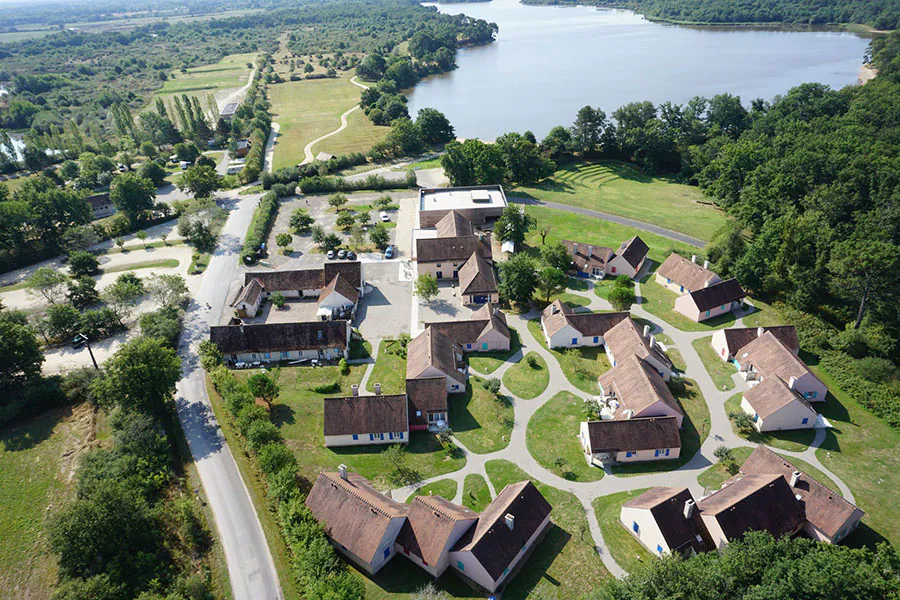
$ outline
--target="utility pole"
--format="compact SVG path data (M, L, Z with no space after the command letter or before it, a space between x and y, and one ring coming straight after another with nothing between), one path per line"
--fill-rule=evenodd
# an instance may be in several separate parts
M99 367L95 358L93 354L91 346L88 337L82 333L75 336L75 340L82 341L84 342L88 350L90 356L92 360L93 365L96 370L99 370Z

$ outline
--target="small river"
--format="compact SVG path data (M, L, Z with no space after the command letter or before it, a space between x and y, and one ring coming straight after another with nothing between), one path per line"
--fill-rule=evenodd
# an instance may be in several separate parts
M555 125L570 125L578 109L587 104L602 108L608 114L627 102L642 101L684 103L696 95L709 97L726 91L740 96L746 106L754 98L770 99L803 82L821 82L837 88L856 83L868 39L852 33L682 27L651 22L630 11L581 7L522 6L517 0L494 0L486 3L439 4L440 11L452 14L462 13L499 24L499 38L491 45L458 51L456 71L422 80L409 94L409 109L413 116L420 107L434 107L446 113L459 136L492 139L505 132L532 130L540 139Z

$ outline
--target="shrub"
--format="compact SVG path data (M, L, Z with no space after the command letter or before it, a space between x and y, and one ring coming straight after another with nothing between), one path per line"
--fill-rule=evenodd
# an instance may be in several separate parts
M340 372L344 375L345 375L349 374L350 370L349 364L348 364L346 359L345 358L341 358L339 362L339 366Z
M875 383L885 383L890 381L896 377L897 370L895 365L889 360L877 357L866 357L855 361L854 365L857 374L865 380Z
M530 368L535 369L537 369L539 365L536 355L530 354L526 357L526 362Z
M208 372L210 372L217 367L224 364L224 357L217 345L210 340L203 340L199 346L199 354L202 367Z
M314 392L320 394L327 394L336 392L340 391L340 386L336 381L334 382L326 383L313 386L309 389Z
M249 425L246 436L249 448L254 451L259 451L265 444L280 441L280 434L278 429L272 422L264 420L256 420Z
M499 393L501 385L500 379L495 378L488 378L490 379L483 380L481 384L484 389L495 395Z
M290 449L279 443L271 442L261 447L258 454L259 465L264 474L270 475L282 470L287 469L296 470L296 459Z
M237 425L239 430L245 437L254 423L260 421L268 421L269 417L267 411L262 407L252 402L252 400L248 403L243 401L237 420Z
M271 191L262 196L260 203L255 212L246 236L241 258L245 264L257 262L257 253L265 241L277 211L278 201L278 196Z

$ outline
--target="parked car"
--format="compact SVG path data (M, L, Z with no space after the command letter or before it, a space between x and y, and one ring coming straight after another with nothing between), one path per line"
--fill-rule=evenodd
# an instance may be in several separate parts
M330 260L334 259L335 258L335 254L334 250L329 250L326 255L326 258Z
M188 161L180 161L179 165L182 170L184 170L188 169L191 165L192 164Z
M345 259L347 256L347 250L343 249L340 249L337 254L337 258L340 259Z
M387 259L392 259L394 256L394 247L393 245L389 245L386 249L384 253L384 258Z
M248 367L247 363L246 363L242 361L239 361L234 363L234 367L237 369L244 369Z
M357 259L357 255L352 251L347 251L346 258L348 260L355 260Z
M391 220L390 219L388 215L385 211L381 211L380 214L380 218L382 222L388 222Z

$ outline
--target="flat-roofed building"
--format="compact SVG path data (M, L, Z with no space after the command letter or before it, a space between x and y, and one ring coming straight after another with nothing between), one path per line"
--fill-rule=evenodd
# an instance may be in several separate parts
M451 211L455 211L462 215L475 226L481 226L488 222L495 220L500 216L508 204L503 189L500 185L477 186L442 188L431 188L419 190L419 226L423 228L435 227L437 223Z

